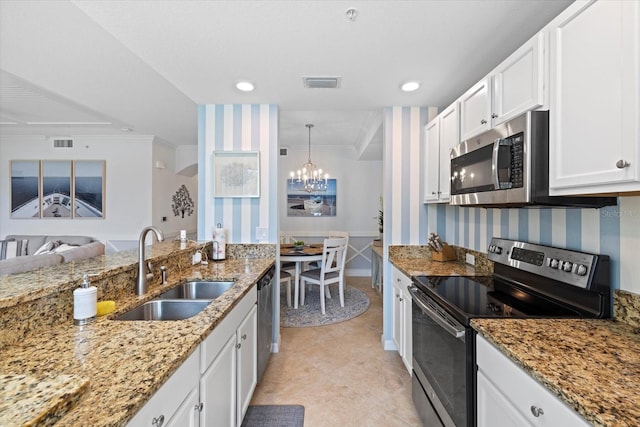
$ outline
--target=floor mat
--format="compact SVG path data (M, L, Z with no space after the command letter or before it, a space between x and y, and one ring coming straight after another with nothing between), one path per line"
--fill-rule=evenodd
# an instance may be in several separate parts
M242 427L302 427L304 424L304 406L300 405L250 405L248 408L242 423Z

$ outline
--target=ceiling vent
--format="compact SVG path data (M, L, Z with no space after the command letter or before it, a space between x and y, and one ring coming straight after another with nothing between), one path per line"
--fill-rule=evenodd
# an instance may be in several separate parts
M69 138L61 137L53 137L55 138L51 138L53 148L73 148L73 139Z
M320 88L324 89L333 88L340 88L341 84L341 77L303 77L303 83L305 88Z

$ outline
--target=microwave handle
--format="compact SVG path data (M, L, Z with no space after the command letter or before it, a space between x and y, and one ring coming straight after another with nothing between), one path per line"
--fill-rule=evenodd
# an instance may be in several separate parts
M493 176L494 190L498 190L501 188L499 178L499 170L498 166L499 154L499 150L501 141L500 139L496 139L493 144L492 161Z
M494 172L493 179L494 186L496 190L499 190L512 188L511 182L500 182L499 177L499 154L501 146L512 146L513 144L511 138L506 138L504 139L496 139L493 144L492 161L492 167Z

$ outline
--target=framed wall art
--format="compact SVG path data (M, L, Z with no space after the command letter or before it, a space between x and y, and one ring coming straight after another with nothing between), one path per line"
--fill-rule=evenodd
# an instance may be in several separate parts
M74 161L74 166L73 171L74 181L73 214L74 218L104 218L105 194L105 161L86 161Z
M42 218L72 218L71 190L72 180L72 161L68 160L60 161L42 161Z
M333 217L337 215L336 205L337 199L337 186L336 179L327 179L327 189L323 191L316 191L309 193L300 186L288 179L287 182L287 216L292 217Z
M40 162L37 160L15 160L11 162L11 219L40 218L41 214L40 207L40 195L39 191L40 173Z
M214 197L227 198L256 198L260 196L260 183L259 152L255 151L213 151L213 193Z

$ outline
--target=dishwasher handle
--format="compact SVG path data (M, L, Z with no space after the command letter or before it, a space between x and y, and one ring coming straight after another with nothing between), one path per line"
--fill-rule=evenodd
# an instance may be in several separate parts
M434 309L435 307L435 303L430 302L427 297L421 296L418 289L413 286L409 286L408 289L412 299L421 310L423 312L446 331L457 339L464 338L465 334L465 328L452 319L448 318L445 313L440 313ZM434 305L433 309L430 305Z

